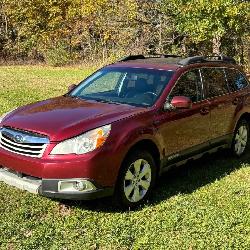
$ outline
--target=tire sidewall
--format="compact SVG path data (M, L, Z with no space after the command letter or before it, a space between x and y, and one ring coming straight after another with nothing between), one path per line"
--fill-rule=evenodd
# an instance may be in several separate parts
M116 186L115 191L115 200L117 204L123 207L130 207L132 208L137 206L143 203L147 200L150 195L155 184L157 174L157 170L155 162L152 156L149 152L145 151L133 151L135 152L129 154L125 159L121 167ZM146 160L149 164L151 168L151 181L150 186L147 192L143 198L140 201L136 202L132 202L128 200L124 192L124 179L127 172L131 164L137 160L142 159Z
M249 125L247 121L243 119L239 121L235 129L232 142L231 149L233 153L236 157L240 157L246 153L246 152L249 148ZM247 130L247 139L248 137L247 141L246 146L244 150L240 155L236 153L235 148L235 142L236 144L235 138L239 129L242 126L246 126Z

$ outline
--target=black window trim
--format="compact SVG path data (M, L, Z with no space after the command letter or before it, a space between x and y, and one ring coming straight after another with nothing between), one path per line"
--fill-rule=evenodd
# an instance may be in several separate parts
M205 98L205 90L204 85L203 78L201 70L201 68L198 68L201 82L202 97L201 101L207 100Z

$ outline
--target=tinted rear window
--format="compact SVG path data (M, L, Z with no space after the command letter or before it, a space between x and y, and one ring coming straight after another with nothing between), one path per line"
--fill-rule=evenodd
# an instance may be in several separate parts
M201 68L206 96L208 98L210 98L226 94L230 91L229 90L227 84L226 78L225 77L225 73L223 68Z

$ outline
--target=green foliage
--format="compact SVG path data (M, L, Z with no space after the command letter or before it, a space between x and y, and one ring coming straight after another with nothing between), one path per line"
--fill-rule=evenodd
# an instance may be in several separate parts
M229 43L233 39L237 40L245 35L243 34L249 34L250 16L250 5L249 1L221 0L191 0L187 1L179 0L166 0L163 9L166 13L172 11L175 16L176 29L181 33L188 37L189 41L197 44L204 41L208 41L212 43L213 46L219 46L218 51L213 51L219 53L220 52L221 39L227 39Z
M70 57L69 53L65 47L66 46L61 43L60 43L55 46L48 49L47 50L44 54L45 57L45 61L49 64L47 65L56 66L63 66L70 63Z
M48 58L48 54L54 53L57 49L50 46L63 43L74 61L101 59L104 60L115 55L134 53L170 53L174 51L180 54L198 54L224 53L239 57L240 63L246 63L249 56L248 52L250 17L250 2L238 0L175 0L148 1L128 0L121 1L95 0L31 0L14 1L10 0L2 0L0 4L0 56L7 58L40 59ZM58 48L62 54L64 49Z

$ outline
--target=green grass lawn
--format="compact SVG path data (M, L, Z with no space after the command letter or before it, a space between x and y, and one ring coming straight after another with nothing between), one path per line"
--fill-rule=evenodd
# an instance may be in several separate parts
M88 202L59 201L37 196L0 183L0 249L132 249L184 249L188 250L201 249L250 249L250 152L240 160L233 158L226 150L185 165L164 175L159 181L152 198L146 205L134 211L121 211L112 207L110 199L105 199ZM0 68L0 114L21 105L65 93L68 85L78 82L92 71L80 68L57 68L37 66L9 66Z

